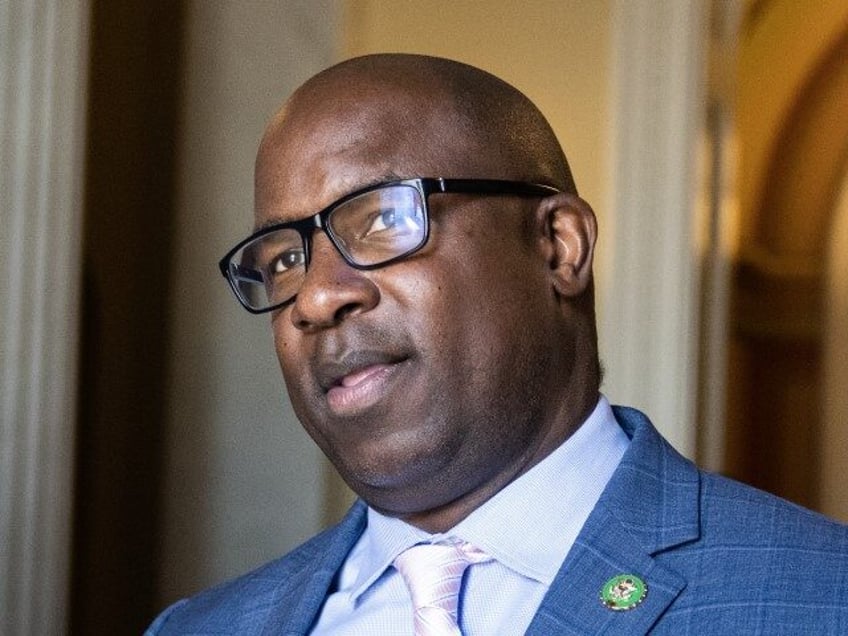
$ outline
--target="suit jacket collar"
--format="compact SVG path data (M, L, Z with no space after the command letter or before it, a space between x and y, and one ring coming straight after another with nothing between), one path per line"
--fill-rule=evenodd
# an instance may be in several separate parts
M700 477L696 468L675 451L663 440L644 415L632 409L614 407L616 418L632 441L619 466L565 561L528 630L527 635L624 633L629 634L646 634L687 584L682 576L659 563L654 557L664 551L699 538L699 503ZM611 611L600 600L601 589L608 580L620 574L634 574L646 582L648 591L643 603L626 611Z

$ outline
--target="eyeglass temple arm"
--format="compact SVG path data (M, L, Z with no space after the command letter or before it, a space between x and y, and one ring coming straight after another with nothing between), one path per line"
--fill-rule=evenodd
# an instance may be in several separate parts
M453 179L437 178L435 182L435 190L444 193L496 194L509 195L541 196L555 194L561 191L558 188L544 184L540 184L502 180L474 179Z

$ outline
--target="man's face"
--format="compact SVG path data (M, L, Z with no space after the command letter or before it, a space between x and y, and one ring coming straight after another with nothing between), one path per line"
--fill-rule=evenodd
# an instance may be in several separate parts
M550 366L570 352L554 351L546 343L565 339L561 311L550 283L547 264L538 249L540 225L536 199L438 194L430 196L431 232L428 245L408 259L374 271L357 271L346 264L321 231L314 236L312 259L305 282L294 303L272 315L276 350L296 415L355 492L381 511L410 519L469 498L487 498L520 473L546 435L545 404L552 392ZM298 101L266 137L257 162L256 223L308 217L351 191L396 176L510 178L476 143L448 125L451 116L438 101L391 94L384 90L332 100L315 99Z

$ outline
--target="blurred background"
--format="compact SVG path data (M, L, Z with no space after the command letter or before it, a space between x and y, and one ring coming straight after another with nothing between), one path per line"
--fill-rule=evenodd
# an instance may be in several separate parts
M240 310L216 268L217 258L252 229L252 160L266 121L289 93L316 71L347 57L374 51L422 52L460 59L491 71L522 89L547 114L569 157L580 191L599 214L600 236L596 269L605 391L612 401L641 407L682 452L705 466L848 521L848 251L848 5L842 0L535 0L519 3L506 0L282 0L135 2L115 0L0 0L0 606L0 634L138 634L166 604L279 555L342 515L351 497L292 416L271 344L268 320Z

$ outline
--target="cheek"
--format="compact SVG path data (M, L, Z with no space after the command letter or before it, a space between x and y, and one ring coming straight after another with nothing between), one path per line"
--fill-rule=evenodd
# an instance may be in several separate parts
M532 289L543 282L538 278L532 282L526 269L519 271L507 267L498 259L481 257L445 268L428 268L427 276L420 276L420 286L410 288L409 310L405 312L409 327L415 335L422 353L439 361L445 378L452 382L476 381L478 375L494 368L508 369L511 365L504 365L504 360L524 353L527 330L533 328L527 321L541 320L549 308L538 304L539 294Z
M299 359L298 334L291 321L288 311L276 315L272 320L272 331L276 355L287 387L291 395L292 401L296 400L295 390L298 382L297 370L305 368Z

